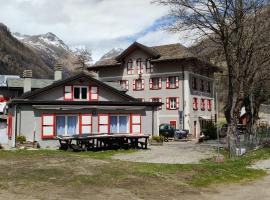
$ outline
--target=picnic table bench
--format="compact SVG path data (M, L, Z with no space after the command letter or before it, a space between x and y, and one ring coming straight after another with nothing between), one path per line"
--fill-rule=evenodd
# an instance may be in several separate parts
M57 136L56 139L58 139L60 144L60 149L62 150L66 150L70 149L74 151L79 151L107 149L122 149L120 148L127 149L131 148L134 149L147 149L148 139L149 141L149 135L135 134L94 134L90 135L89 134L85 135L81 135L63 136Z

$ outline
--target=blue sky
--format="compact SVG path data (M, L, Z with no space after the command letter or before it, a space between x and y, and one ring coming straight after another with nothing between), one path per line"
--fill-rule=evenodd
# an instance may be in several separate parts
M159 28L171 19L165 17L168 11L166 7L151 4L151 0L63 0L14 0L10 1L4 0L0 0L0 21L8 26L12 32L17 32L30 35L41 34L49 32L53 32L67 44L72 47L81 46L86 46L92 50L94 61L98 60L103 54L114 48L125 48L133 42L138 41L150 46L179 42L188 45L189 41L181 34L173 34L162 30Z

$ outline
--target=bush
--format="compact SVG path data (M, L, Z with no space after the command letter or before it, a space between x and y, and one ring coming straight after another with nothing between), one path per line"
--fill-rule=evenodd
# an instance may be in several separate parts
M162 136L153 136L152 139L152 141L161 142L165 141L164 140L164 137Z
M216 125L212 122L208 122L202 130L203 134L205 135L207 139L217 139L217 129Z
M26 137L24 136L17 136L16 139L17 142L22 143L26 141Z

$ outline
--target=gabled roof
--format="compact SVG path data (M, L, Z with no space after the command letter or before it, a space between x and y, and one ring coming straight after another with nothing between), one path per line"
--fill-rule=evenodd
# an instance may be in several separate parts
M111 86L93 77L93 73L92 75L91 73L84 71L81 72L64 80L55 81L54 83L43 88L37 89L37 90L25 93L20 97L16 99L31 99L31 98L43 93L45 93L50 90L57 87L66 85L68 83L72 81L79 80L77 79L85 78L93 82L98 86L109 89L112 92L116 94L121 96L129 101L138 101L138 100L120 91L114 87Z
M152 58L156 58L160 57L160 56L159 52L154 49L150 47L148 47L144 45L137 42L135 42L132 44L119 55L115 57L116 62L117 61L120 61L124 58L129 54L135 50L138 49L140 49L149 54Z

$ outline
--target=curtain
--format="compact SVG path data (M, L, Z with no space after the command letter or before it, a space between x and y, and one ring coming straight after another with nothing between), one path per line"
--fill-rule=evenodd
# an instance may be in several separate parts
M74 135L76 134L77 118L76 116L67 116L67 135Z
M110 133L117 133L118 131L117 123L118 119L117 121L117 116L110 116Z
M56 119L56 129L57 135L65 135L65 116L57 116Z
M129 132L127 131L128 123L128 117L126 116L119 116L119 133L125 133Z

